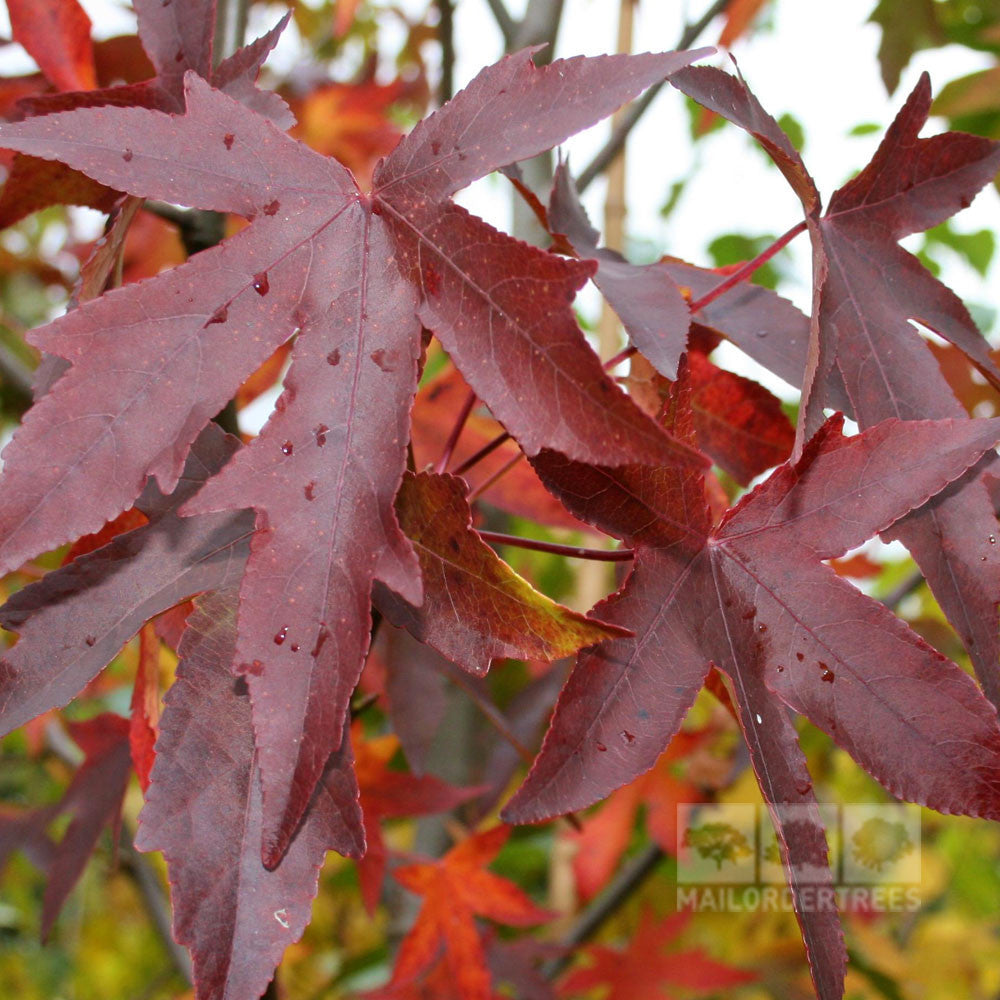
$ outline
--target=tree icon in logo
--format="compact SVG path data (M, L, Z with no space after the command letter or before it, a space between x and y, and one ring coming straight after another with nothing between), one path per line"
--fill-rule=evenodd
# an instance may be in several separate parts
M852 852L855 861L865 867L881 873L885 867L893 865L914 849L913 843L904 824L898 821L890 821L880 817L871 817L851 836Z
M710 822L694 827L688 827L685 831L682 843L686 847L695 850L701 858L715 861L716 871L721 869L723 863L729 862L735 864L744 858L751 856L753 852L744 834L731 824L723 822Z

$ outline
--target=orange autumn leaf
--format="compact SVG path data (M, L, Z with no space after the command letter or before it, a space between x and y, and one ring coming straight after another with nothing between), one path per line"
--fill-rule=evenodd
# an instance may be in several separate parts
M441 859L397 868L393 875L401 884L425 900L411 929L402 942L392 978L392 985L402 985L418 979L435 962L441 950L460 1000L491 1000L491 978L475 916L480 915L511 926L529 926L548 920L552 914L537 907L527 895L513 883L486 870L509 836L510 827L502 825L462 841Z
M91 21L77 0L7 0L13 38L27 50L49 81L59 90L90 90L97 86L93 48L90 36Z
M288 341L277 348L272 354L244 383L237 392L236 399L237 409L241 409L248 405L274 386L280 377L288 360L293 342Z
M64 559L64 564L71 562L78 557L102 547L119 535L148 524L148 518L140 511L133 507L123 512L105 525L99 531L82 537L71 546Z
M718 44L723 47L731 47L734 42L747 33L753 22L767 2L767 0L730 0L725 12L725 24L719 38Z
M365 740L359 722L352 727L352 743L355 749L355 769L358 780L367 848L365 855L358 862L358 871L363 901L370 912L374 911L379 898L387 861L387 853L381 830L380 820L389 818L425 815L449 810L477 795L481 789L456 787L430 775L416 776L409 772L390 769L389 764L399 749L399 739L392 734Z
M857 579L866 579L880 575L884 567L880 564L872 560L861 551L851 556L830 561L831 568L840 576Z
M290 133L319 153L334 157L350 169L363 185L369 182L376 163L396 146L402 133L389 117L389 109L406 94L407 87L404 81L397 80L387 85L381 85L371 81L353 84L331 83L319 88L292 105L299 123Z
M675 769L678 762L688 757L706 742L706 731L691 732L681 731L672 741L651 770L612 794L598 809L583 820L582 829L566 834L577 848L573 864L578 891L585 898L591 897L607 884L627 846L641 806L646 805L646 821L651 838L665 850L673 853L676 849L678 803L702 801L703 796L697 786L677 776Z
M603 1000L652 1000L674 996L667 987L679 987L686 991L684 995L718 993L755 981L757 973L735 968L711 958L701 949L665 951L668 945L674 944L691 919L689 911L673 914L657 922L650 910L645 910L639 927L625 951L599 945L591 946L582 951L591 960L587 967L571 972L560 985L560 996L574 997L598 987L610 987Z

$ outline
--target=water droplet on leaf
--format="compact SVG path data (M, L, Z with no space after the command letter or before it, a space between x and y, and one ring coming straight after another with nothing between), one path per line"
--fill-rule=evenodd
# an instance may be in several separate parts
M130 162L133 158L133 153L130 148L126 148L122 155L123 160L126 162Z
M274 643L280 646L285 642L288 632L288 626L286 625L281 627L277 634L274 637Z
M234 143L234 135L231 133L225 133L223 140L224 144L227 150L231 150Z
M254 275L252 286L255 292L262 296L268 295L269 289L269 282L266 272L261 272Z
M86 635L85 638L85 644L90 647L94 646L96 643L96 637L92 635Z
M328 354L326 359L328 364L332 366L337 366L341 360L341 354L339 350L335 348Z
M293 453L294 447L293 443L290 441L286 441L281 445L281 450L284 455L289 456Z
M621 733L621 737L625 743L631 745L636 739L635 735L630 732L624 729Z
M602 753L607 751L607 746L601 742L597 742L596 745L597 750Z
M304 486L304 492L305 498L309 501L315 500L315 487L316 485L314 481L311 481Z
M328 426L324 424L318 424L314 430L314 435L316 440L316 444L320 447L325 446L327 439Z
M264 206L263 210L265 215L270 216L274 216L280 208L280 203L278 200L274 200Z
M211 316L208 321L208 325L218 324L226 322L228 315L228 307L224 305L218 308Z

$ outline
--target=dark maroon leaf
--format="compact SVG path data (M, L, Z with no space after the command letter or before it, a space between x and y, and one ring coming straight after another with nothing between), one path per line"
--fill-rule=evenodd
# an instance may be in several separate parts
M273 92L259 90L254 83L263 62L290 18L288 14L271 31L225 60L213 71L212 54L216 7L214 0L135 0L139 36L154 65L155 77L145 81L95 89L73 89L73 78L60 80L65 89L58 93L33 95L18 102L22 115L42 115L84 107L135 106L181 113L184 109L184 73L189 69L284 129L295 122L285 102ZM0 226L10 225L30 213L53 204L78 204L109 211L118 194L62 163L47 163L34 157L18 153L0 195ZM76 87L89 86L77 79ZM89 36L85 41L90 55Z
M751 132L775 158L804 202L813 242L815 284L813 329L800 413L800 435L813 432L822 420L824 407L839 406L845 392L854 416L863 428L885 419L954 418L965 415L924 341L909 321L917 320L959 347L990 382L1000 384L1000 373L990 357L988 347L960 300L896 242L903 237L940 223L968 204L1000 167L1000 143L955 132L918 139L930 108L930 83L925 73L889 130L869 166L832 196L827 213L821 219L812 188L803 182L801 160L789 158L790 145L744 83L716 70L693 68L672 79L681 90ZM904 520L888 535L906 543L970 654L980 681L994 704L1000 705L1000 635L997 628L997 605L1000 600L1000 553L995 545L981 546L997 532L996 518L977 474L971 473L938 500Z
M427 757L447 709L447 677L445 672L451 664L433 648L413 638L407 630L393 627L386 623L380 631L378 651L385 666L385 692L388 702L388 713L411 770L416 776L425 773Z
M0 658L0 732L7 733L45 711L65 704L103 669L147 620L199 592L237 584L244 566L253 529L253 515L247 512L181 519L176 510L232 455L236 442L211 423L190 451L183 475L174 494L165 498L151 482L137 504L149 517L151 523L117 537L102 548L82 556L13 595L0 611L0 625L19 634L19 641Z
M381 168L372 200L361 194L347 170L297 144L261 118L188 72L186 114L174 117L140 108L86 108L5 127L1 141L24 152L61 160L111 187L180 204L242 214L252 226L166 275L104 296L34 335L37 346L72 362L72 367L33 410L5 453L6 501L0 500L6 542L0 554L7 567L103 523L131 503L150 474L171 490L191 440L253 370L296 330L301 331L283 399L265 431L184 512L256 507L258 529L243 586L235 667L250 685L264 786L264 857L278 861L338 740L344 713L369 641L369 592L376 577L413 605L422 599L416 560L396 522L391 503L401 478L421 341L418 317L449 345L473 386L530 453L554 446L579 459L614 464L631 459L700 462L700 455L662 432L608 379L573 319L569 300L590 269L514 242L441 198L495 166L538 151L585 126L699 54L675 54L564 61L536 70L525 53L484 72L467 91L403 141ZM483 95L492 87L492 120L482 118ZM37 448L49 455L43 472L31 458Z
M364 841L349 739L327 762L304 819L280 865L272 871L263 866L260 856L263 816L259 763L254 748L250 701L244 683L229 672L236 639L236 592L232 590L201 598L181 643L177 680L167 695L146 804L141 815L137 845L141 850L162 850L166 856L172 890L175 937L192 951L197 1000L258 997L263 993L286 947L300 937L308 921L325 853L331 849L356 858L364 852Z
M886 422L856 437L843 440L834 420L810 444L797 464L783 466L712 528L699 476L670 469L597 469L548 454L535 459L536 469L573 512L637 546L635 566L623 589L594 609L599 616L635 631L635 638L610 641L583 653L560 698L544 746L525 784L504 812L513 820L532 821L583 807L651 768L677 729L713 663L729 677L756 773L776 824L794 895L800 900L803 873L825 864L825 846L809 778L790 723L773 695L804 712L896 795L945 811L1000 816L1000 733L995 712L966 674L939 655L882 606L865 597L821 563L880 531L960 476L997 437L989 421L954 420L916 423ZM797 905L817 988L822 997L839 997L845 958L833 913ZM797 826L788 830L788 805Z

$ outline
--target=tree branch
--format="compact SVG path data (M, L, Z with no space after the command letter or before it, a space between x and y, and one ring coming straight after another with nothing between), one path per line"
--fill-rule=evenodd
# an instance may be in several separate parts
M439 42L441 46L441 75L439 89L439 102L443 104L452 98L454 91L454 64L455 60L454 37L454 13L453 0L435 0L439 13L438 32Z
M608 886L579 916L560 944L567 952L543 966L542 973L547 979L556 979L574 959L574 950L580 945L591 939L608 919L615 914L656 868L664 856L663 850L656 843L651 843L625 866Z
M634 102L623 112L620 120L614 128L607 142L577 178L577 190L582 193L600 174L604 172L623 147L630 133L664 85L662 81L651 88L640 98ZM728 0L715 0L702 17L696 22L685 27L676 45L676 49L685 49L693 44L713 19L725 10Z
M502 0L486 0L504 40L504 47L509 50L513 46L517 25L507 10Z
M170 905L157 874L153 869L148 859L134 847L134 834L130 826L123 821L120 846L124 859L124 867L132 877L141 895L147 912L162 941L175 968L190 986L193 982L193 970L190 956L186 949L174 940Z
M551 60L558 30L562 18L563 0L531 0L523 18L516 28L513 47L515 50L531 46L546 45L547 49L541 53L536 61L547 62Z

